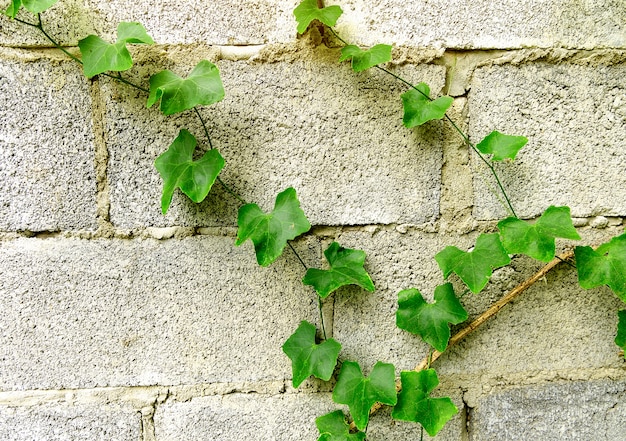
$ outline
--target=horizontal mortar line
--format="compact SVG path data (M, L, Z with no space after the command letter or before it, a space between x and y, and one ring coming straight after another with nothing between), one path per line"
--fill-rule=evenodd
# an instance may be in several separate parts
M327 393L327 391L314 389L308 391L291 387L291 380L277 380L273 381L220 383L209 383L174 385L132 386L118 386L87 388L72 388L66 389L7 391L0 392L0 406L13 407L21 407L51 404L69 405L86 404L129 403L138 408L149 406L167 399L171 401L188 401L194 398L210 396L222 396L234 394L255 394L272 396L311 393Z

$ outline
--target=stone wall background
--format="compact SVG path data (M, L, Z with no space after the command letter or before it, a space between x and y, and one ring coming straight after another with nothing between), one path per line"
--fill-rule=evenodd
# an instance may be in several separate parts
M269 268L257 267L251 243L235 248L237 202L217 186L200 206L177 194L167 216L160 215L161 180L152 163L183 127L202 133L192 113L166 118L155 108L145 109L145 95L105 78L85 79L79 66L51 48L34 29L0 18L0 384L0 440L315 440L315 417L334 409L327 383L310 379L299 391L291 387L291 366L280 347L301 320L318 321L315 294L301 283L302 267L289 250ZM220 104L202 109L215 144L227 161L221 177L243 197L269 210L277 193L293 185L314 228L294 244L309 266L322 266L322 252L332 240L367 251L367 267L378 289L373 293L344 287L326 303L326 321L343 347L341 359L356 359L367 370L378 360L395 363L397 371L413 368L428 351L419 338L395 328L396 292L412 286L430 294L441 279L433 256L447 245L470 247L478 233L490 230L505 213L489 188L490 177L450 128L435 121L413 131L402 127L401 84L375 70L354 74L347 64L338 64L339 49L325 46L317 28L298 38L292 13L296 0L138 1L62 0L42 16L50 34L69 47L92 32L113 40L118 21L141 21L158 45L132 48L136 65L128 75L141 84L162 68L186 75L201 58L219 65L227 96ZM454 96L453 116L476 142L494 129L530 138L514 163L499 167L519 215L533 219L551 204L569 205L585 244L600 243L623 232L626 213L626 7L622 0L443 1L345 0L337 31L352 44L394 44L393 70L415 83L427 81L433 93ZM525 440L626 440L626 365L613 341L621 302L607 289L581 290L573 270L562 265L435 363L443 383L437 393L450 395L461 412L437 437L447 441ZM498 270L486 292L462 298L471 316L475 316L542 265L518 256L511 266ZM395 422L383 411L372 418L367 440L418 440L418 425Z

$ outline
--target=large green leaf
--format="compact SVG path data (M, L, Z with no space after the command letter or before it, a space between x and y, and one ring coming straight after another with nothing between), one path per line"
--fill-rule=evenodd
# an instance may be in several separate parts
M618 324L617 335L615 339L615 343L624 350L624 356L626 359L626 310L618 311L618 315L619 319Z
M571 221L569 206L560 207L550 206L533 225L514 217L510 217L499 222L498 226L500 230L502 242L508 253L522 253L541 261L547 262L555 256L555 237L576 240L581 239Z
M154 75L150 79L150 91L146 107L150 107L161 99L160 108L163 113L168 115L190 109L198 105L209 105L221 101L225 94L218 68L212 63L206 60L201 60L185 80L169 70L165 70Z
M503 134L497 131L493 131L479 143L475 146L479 151L485 154L493 154L492 161L500 161L506 159L514 160L519 151L529 140L523 136L515 136Z
M481 234L476 241L476 245L471 252L465 252L453 246L449 246L434 256L446 279L452 271L457 274L470 289L474 293L478 293L484 288L492 274L492 270L510 263L510 259L501 242L498 234Z
M193 202L200 203L208 194L219 173L224 166L224 160L217 150L213 149L207 151L201 159L193 162L193 155L196 145L196 139L188 130L182 129L177 137L167 150L156 159L155 166L159 172L164 182L161 204L163 214L167 213L175 189L180 188Z
M366 256L362 250L347 249L340 246L337 242L333 242L324 253L326 258L330 265L330 270L323 270L315 268L308 269L303 279L304 284L313 286L322 299L337 289L342 286L353 284L357 285L370 292L374 291L374 285L369 275L363 267Z
M417 422L421 424L430 436L435 436L444 426L458 411L456 407L448 397L438 398L430 398L431 392L438 386L439 382L436 372L432 369L428 369L419 372L411 371L405 371L401 372L402 390L398 397L398 402L392 413L392 417L397 420Z
M344 414L342 410L338 410L316 418L316 425L320 433L319 441L361 441L365 440L366 434L363 432L350 433L350 426L346 423Z
M316 327L312 324L306 321L302 321L297 329L282 346L283 351L292 361L293 385L296 389L305 379L311 375L326 381L330 379L336 365L341 346L337 341L332 338L324 341L320 344L316 344L315 339Z
M90 35L78 42L82 57L84 74L90 78L101 73L108 71L123 71L131 68L133 64L132 58L126 46L127 43L140 44L154 44L152 38L147 34L145 29L140 23L134 22L121 22L118 26L116 43L111 44L94 35Z
M615 237L609 242L602 245L594 251L591 247L585 246L575 247L576 265L578 273L579 283L584 289L589 289L604 285L608 285L613 291L622 301L626 302L626 234Z
M12 0L11 3L6 10L5 14L14 19L18 12L21 6L22 6L30 12L36 14L43 12L49 8L53 5L59 1L57 0Z
M418 90L412 88L402 95L404 110L403 122L406 127L410 128L419 126L431 120L438 120L444 117L447 110L453 102L453 98L446 96L440 97L434 100L429 100L430 90L428 85L424 83L419 83L416 87Z
M451 283L447 283L436 287L434 294L434 303L427 303L417 289L407 289L398 293L398 303L399 307L396 313L396 323L399 328L421 336L423 340L441 352L445 351L450 337L449 323L457 324L467 320L468 314L458 300Z
M334 5L323 8L318 8L317 4L317 0L304 0L293 11L295 17L298 23L297 32L301 34L304 33L311 22L316 19L330 27L335 26L337 20L343 12L339 6Z
M391 54L392 46L383 44L379 44L367 50L360 49L358 46L352 45L344 46L341 51L340 62L351 59L352 68L356 73L370 68L379 64L385 63L392 60Z
M254 244L258 263L262 266L268 266L280 256L288 241L309 230L311 226L301 208L294 189L290 187L277 195L274 210L266 215L257 204L246 204L239 209L238 218L238 232L236 245L240 245L248 239L252 240Z
M333 391L333 399L336 403L348 405L356 426L360 430L364 430L369 422L369 410L377 402L389 405L396 405L397 399L395 384L395 373L393 365L381 362L376 362L368 378L364 377L357 362L345 361L342 366L336 385Z

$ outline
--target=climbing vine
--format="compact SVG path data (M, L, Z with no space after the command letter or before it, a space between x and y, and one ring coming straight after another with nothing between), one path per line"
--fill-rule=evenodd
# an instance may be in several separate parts
M431 364L450 345L465 335L451 337L450 326L464 323L469 317L458 298L468 292L479 294L488 283L494 270L509 264L513 254L522 254L548 264L544 272L571 255L556 256L556 238L580 240L570 215L570 207L549 206L534 223L519 219L492 163L500 161L513 161L528 141L525 137L493 131L478 143L473 143L447 113L454 100L448 96L432 97L427 83L413 84L383 66L392 60L392 46L383 44L364 49L343 40L333 28L343 12L339 6L324 7L319 0L304 0L294 10L298 33L305 33L313 21L326 27L342 46L338 62L349 62L355 72L376 68L392 76L408 88L401 97L404 126L409 129L437 119L450 124L491 173L511 215L497 224L499 232L479 235L470 252L450 245L435 255L443 279L434 291L434 302L427 302L417 287L399 291L396 323L399 328L418 336L431 347L428 358L412 371L402 371L398 382L393 364L377 361L366 378L357 361L339 361L341 343L327 336L322 313L323 301L342 286L354 285L371 292L375 290L374 283L364 267L366 256L363 251L345 248L335 241L324 251L328 268L309 268L289 242L310 230L311 226L300 204L295 189L288 188L278 194L272 211L266 214L257 204L247 202L219 178L226 162L212 144L207 125L197 108L220 102L225 95L218 68L207 60L200 61L185 79L167 69L149 77L149 87L135 84L122 75L134 65L127 44L155 44L140 22L123 22L118 25L116 42L108 42L95 35L89 35L78 42L80 58L63 48L45 31L41 14L59 0L13 0L4 14L25 25L38 29L52 44L81 65L87 78L103 75L147 93L146 107L157 105L165 116L192 110L200 121L210 149L194 161L198 140L191 132L183 127L165 152L156 158L155 166L163 181L161 208L167 214L174 193L178 188L195 203L203 201L217 181L239 204L236 246L249 240L253 242L258 265L269 266L289 247L305 269L303 284L314 288L319 308L321 329L304 320L281 347L292 363L292 386L298 387L311 376L328 381L339 368L332 395L334 403L348 405L352 422L348 423L342 410L338 410L316 418L320 441L365 440L370 414L383 405L394 406L391 415L394 419L418 423L430 436L435 436L458 411L449 397L434 398L430 395L440 382ZM580 286L587 289L606 285L626 303L626 233L597 247L577 246L573 252ZM618 311L617 346L626 349L626 309ZM454 273L468 288L458 294L448 279ZM33 21L16 17L21 7L33 14ZM503 303L493 307L495 312L502 307Z

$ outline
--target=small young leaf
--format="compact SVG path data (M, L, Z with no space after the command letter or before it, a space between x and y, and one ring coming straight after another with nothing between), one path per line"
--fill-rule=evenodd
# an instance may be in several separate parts
M576 240L581 239L571 221L569 206L560 207L550 206L533 225L514 217L510 217L499 222L497 227L500 229L502 242L508 253L522 253L541 261L548 262L555 256L555 237Z
M197 105L209 105L221 101L225 94L218 68L212 63L206 60L201 60L185 80L169 70L165 70L154 75L150 79L150 93L146 104L148 108L161 99L160 109L166 115L172 114L193 108Z
M374 285L370 277L363 267L366 255L364 251L344 248L334 241L324 253L325 256L330 265L330 270L324 270L313 268L308 269L302 281L306 285L312 285L321 298L324 298L337 289L342 286L353 284L357 285L370 292L374 291Z
M625 351L624 356L626 359L626 310L618 311L619 322L618 323L617 335L615 339L615 343Z
M438 120L444 117L447 110L453 102L453 98L447 96L443 96L431 101L429 98L430 90L429 86L424 83L419 83L416 87L418 90L412 88L402 95L404 110L403 124L408 128L419 126L431 120Z
M468 318L468 314L458 300L451 283L447 283L436 287L434 294L434 303L428 304L417 289L404 290L397 294L399 307L396 313L396 323L399 328L421 336L423 340L441 352L445 351L450 337L449 323L456 324L463 322Z
M479 151L485 154L493 154L492 161L500 161L506 159L514 160L519 151L528 141L527 137L519 136L515 136L503 134L497 131L493 131L479 143L475 146Z
M292 361L293 385L295 389L308 377L312 375L325 381L329 380L337 363L338 355L341 349L341 345L335 340L331 338L326 340L320 344L315 344L315 337L316 329L314 325L306 321L302 321L297 329L282 346L283 351Z
M335 5L319 9L317 5L317 0L304 0L295 8L293 12L298 23L297 32L301 34L304 33L311 22L316 19L330 27L335 26L337 20L343 12L341 8Z
M397 399L395 384L395 371L393 365L381 362L377 362L373 368L369 377L365 378L357 362L345 361L342 366L336 385L333 391L333 399L336 403L348 405L356 426L360 430L365 430L369 420L369 411L376 402L389 405L396 405Z
M208 150L201 159L194 162L192 158L196 145L196 138L186 130L182 129L177 137L167 150L156 159L155 166L159 172L164 182L161 204L163 215L167 212L175 189L180 188L193 202L200 203L208 194L219 173L224 165L224 160L216 149Z
M344 414L342 410L338 410L316 418L316 425L320 433L319 441L361 441L365 440L366 433L362 432L350 433L350 426L346 423Z
M10 4L5 12L5 14L14 19L22 4L30 13L37 14L43 12L55 4L59 0L12 0Z
M238 218L238 231L236 245L240 245L248 239L252 240L254 244L258 263L262 266L268 266L280 256L288 241L308 231L311 226L301 208L294 189L290 187L279 194L276 199L274 210L268 214L264 213L257 204L246 204L239 209Z
M418 372L412 371L405 371L401 372L402 390L399 395L397 404L392 412L392 417L397 420L419 422L431 437L436 435L444 426L458 411L458 410L449 397L439 398L430 398L430 394L437 386L439 382L436 372L432 368Z
M341 55L339 62L346 60L351 59L352 68L356 73L370 68L379 64L385 63L392 60L391 54L392 46L383 44L379 44L367 50L363 50L354 45L348 45L343 47L341 51Z
M475 248L470 252L465 252L453 246L449 246L434 256L446 279L452 271L457 274L470 289L474 293L478 293L484 288L492 274L492 270L510 263L510 259L501 242L499 234L482 234L478 237Z
M608 285L613 291L622 301L626 302L626 234L615 237L610 241L600 246L594 251L591 247L585 246L575 247L576 264L578 273L579 283L584 289L589 289L604 285Z
M154 44L152 38L147 34L145 29L140 23L134 22L121 22L118 26L116 43L111 44L103 40L99 37L95 35L91 35L79 41L78 45L83 57L83 66L84 74L89 78L107 71L123 71L131 68L133 63L131 55L126 46L127 43L142 44Z

